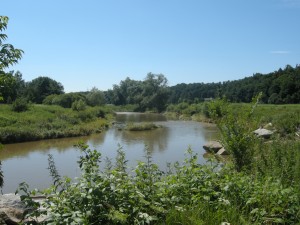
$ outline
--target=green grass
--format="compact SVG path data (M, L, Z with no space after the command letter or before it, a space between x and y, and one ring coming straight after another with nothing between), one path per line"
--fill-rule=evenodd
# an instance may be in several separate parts
M153 130L158 128L161 127L153 123L130 123L126 125L125 129L131 131L142 131Z
M25 112L13 112L10 105L0 105L0 143L11 143L56 138L80 136L88 135L93 133L100 132L108 126L109 122L105 117L106 113L109 109L105 109L98 107L91 107L79 112L57 106L41 105L33 105Z

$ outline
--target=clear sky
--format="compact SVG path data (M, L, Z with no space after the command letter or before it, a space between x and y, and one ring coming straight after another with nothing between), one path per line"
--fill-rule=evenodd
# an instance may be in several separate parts
M29 81L40 76L47 76L62 83L66 92L90 90L94 86L102 90L112 89L113 84L118 84L127 77L137 80L143 80L149 71L156 74L162 73L167 77L169 84L202 82L206 83L240 79L258 72L263 73L268 73L284 67L288 64L294 67L300 63L300 0L104 0L0 0L0 15L7 15L10 19L6 33L8 37L7 42L12 44L17 48L23 49L25 53L19 64L8 69L19 70L23 75L24 81Z

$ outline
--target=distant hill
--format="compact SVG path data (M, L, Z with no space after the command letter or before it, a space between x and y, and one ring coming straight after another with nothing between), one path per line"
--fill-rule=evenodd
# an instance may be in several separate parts
M214 83L202 83L180 84L170 87L170 96L169 101L170 103L187 102L196 102L203 101L207 98L214 98L222 96L226 96L231 102L251 102L252 98L260 92L264 93L261 100L265 103L276 104L291 104L300 103L300 65L296 65L295 68L289 65L287 65L284 69L280 69L276 71L266 74L257 73L250 77L247 77L239 80Z

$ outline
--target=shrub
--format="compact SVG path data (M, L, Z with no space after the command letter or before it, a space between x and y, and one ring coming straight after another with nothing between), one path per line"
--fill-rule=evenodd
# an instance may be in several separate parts
M251 122L253 111L257 104L260 96L258 96L254 101L253 105L248 105L237 110L235 110L231 107L229 105L226 99L219 99L211 102L207 104L208 115L215 120L221 133L221 141L226 150L231 153L236 170L239 171L245 170L250 171L253 162L254 152L254 148L256 143L256 139L253 132L254 128L254 124Z
M27 111L29 107L27 100L23 98L19 98L15 100L12 105L12 110L16 112L20 112Z
M76 101L72 103L72 109L75 111L82 111L86 109L86 104L81 98L80 100L76 100Z

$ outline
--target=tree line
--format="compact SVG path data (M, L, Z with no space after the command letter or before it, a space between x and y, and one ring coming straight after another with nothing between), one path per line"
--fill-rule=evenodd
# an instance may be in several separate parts
M174 86L168 86L168 79L162 74L158 74L148 73L144 80L140 81L127 78L118 84L113 85L113 88L106 91L101 91L95 87L88 91L84 92L64 93L64 88L62 84L48 77L41 76L26 83L22 78L22 74L19 71L15 72L0 73L0 91L2 98L0 101L4 103L11 103L19 98L23 98L30 102L38 104L59 105L66 108L71 108L74 102L86 105L94 106L106 104L123 105L135 105L136 111L142 111L151 110L159 112L164 111L168 104L175 104L184 102L191 103L196 103L224 96L231 102L251 102L252 98L262 92L261 102L268 104L295 104L300 103L300 65L294 67L287 65L284 69L280 69L271 73L265 74L258 73L251 76L239 80L214 83L204 83L178 84Z
M251 102L252 98L261 92L262 94L262 102L272 104L293 104L300 103L300 64L293 67L288 65L283 69L279 69L276 71L266 74L257 73L250 77L247 77L239 80L205 84L205 83L180 84L170 87L170 92L169 103L192 102L194 103L205 100L209 98L225 97L232 102Z

